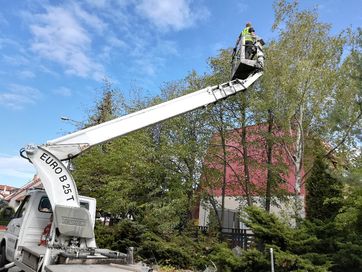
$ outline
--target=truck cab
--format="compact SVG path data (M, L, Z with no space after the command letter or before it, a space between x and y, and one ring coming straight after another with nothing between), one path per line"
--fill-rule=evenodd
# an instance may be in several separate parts
M36 189L28 192L28 193L16 211L14 216L8 225L0 244L1 246L1 262L13 262L21 261L24 251L29 251L36 252L39 257L45 254L46 248L44 245L40 245L41 238L47 225L51 224L53 213L49 199L45 191L40 189ZM88 210L91 216L91 223L94 229L96 209L96 200L93 198L83 196L79 196L80 206ZM5 265L3 263L0 266Z

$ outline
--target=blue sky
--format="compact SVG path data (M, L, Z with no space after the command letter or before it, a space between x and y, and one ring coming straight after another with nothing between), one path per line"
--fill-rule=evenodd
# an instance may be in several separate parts
M0 12L0 120L1 127L0 140L0 183L20 187L31 179L35 172L31 164L19 157L18 152L20 148L30 143L40 144L74 130L74 125L60 120L60 116L68 116L75 120L84 120L102 85L102 79L106 77L110 79L116 88L122 90L127 98L132 88L141 88L149 95L157 95L164 82L181 79L194 68L198 73L207 72L207 58L216 55L219 49L233 46L238 35L246 21L251 21L258 35L268 41L275 35L271 31L273 19L272 1L216 0L82 0L75 1L34 0L2 1ZM323 0L316 1L306 0L301 2L302 9L317 6L321 21L332 24L332 32L336 33L350 26L355 29L362 25L362 0Z

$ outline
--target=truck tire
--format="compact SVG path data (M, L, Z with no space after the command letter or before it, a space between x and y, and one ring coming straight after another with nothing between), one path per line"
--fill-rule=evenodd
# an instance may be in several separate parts
M4 267L4 266L9 263L8 262L6 259L5 250L6 250L5 248L5 244L3 244L5 243L1 244L0 249L0 268ZM8 270L9 269L4 269L0 272L7 272Z

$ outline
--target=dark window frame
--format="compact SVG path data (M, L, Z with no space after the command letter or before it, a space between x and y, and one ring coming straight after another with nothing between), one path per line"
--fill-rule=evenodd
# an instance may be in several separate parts
M29 201L30 197L30 195L27 195L21 203L16 212L14 215L14 218L22 218L26 207L24 208Z
M49 199L47 196L42 196L39 202L38 209L39 212L46 213L51 213L53 212L52 209ZM50 207L51 208L47 211L41 210L41 204L43 203L44 199L47 199L49 203Z

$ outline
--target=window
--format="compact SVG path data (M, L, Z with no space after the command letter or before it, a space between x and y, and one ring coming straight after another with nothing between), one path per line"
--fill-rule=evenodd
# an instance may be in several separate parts
M238 211L229 209L224 209L224 216L222 224L223 231L226 232L231 232L232 229L238 229L242 227L243 225L241 221L240 223L240 214ZM221 217L221 209L218 208L218 215L220 219Z
M89 210L89 203L88 202L80 201L80 207L82 207L88 210Z
M49 200L48 197L44 196L40 199L40 200L39 204L38 209L40 212L48 213L52 213L52 208Z
M20 218L24 216L25 215L25 211L27 208L30 197L29 195L25 197L25 198L20 205L15 214L14 218Z

